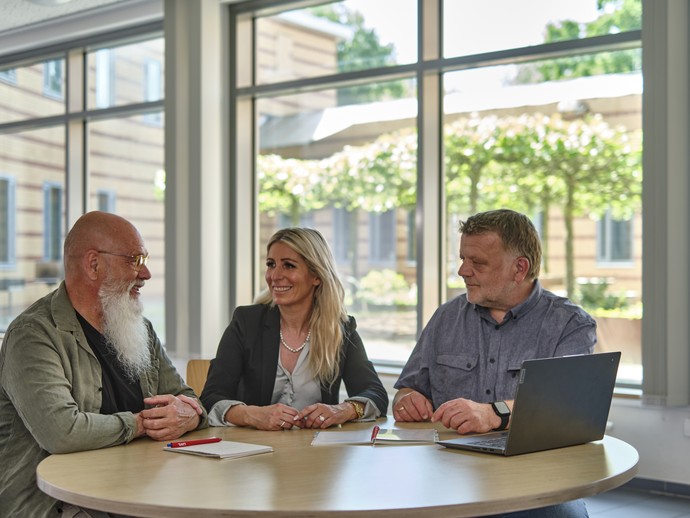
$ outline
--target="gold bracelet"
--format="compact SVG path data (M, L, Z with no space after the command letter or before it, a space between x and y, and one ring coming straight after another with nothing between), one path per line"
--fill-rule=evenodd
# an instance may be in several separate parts
M350 400L346 402L350 404L351 404L355 410L355 411L357 415L356 419L359 420L363 419L364 413L364 406L361 402L357 401Z

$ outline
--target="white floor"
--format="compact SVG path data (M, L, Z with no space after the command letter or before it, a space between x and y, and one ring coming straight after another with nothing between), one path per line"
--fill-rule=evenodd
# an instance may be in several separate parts
M621 488L585 499L589 513L590 518L690 518L690 498L673 497Z

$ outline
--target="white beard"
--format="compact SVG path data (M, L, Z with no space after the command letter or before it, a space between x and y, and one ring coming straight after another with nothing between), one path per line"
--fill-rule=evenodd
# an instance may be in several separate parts
M151 360L148 345L148 331L142 314L143 308L139 300L131 298L130 291L136 282L125 284L114 282L109 275L100 289L99 293L103 314L103 333L109 346L115 351L118 361L128 377L133 381L137 381L142 373L151 366Z

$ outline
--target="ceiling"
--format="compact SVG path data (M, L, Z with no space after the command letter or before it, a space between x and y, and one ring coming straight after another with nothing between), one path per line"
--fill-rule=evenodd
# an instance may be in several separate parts
M112 4L128 0L1 0L0 5L0 33L9 31L62 17L79 12L97 9Z

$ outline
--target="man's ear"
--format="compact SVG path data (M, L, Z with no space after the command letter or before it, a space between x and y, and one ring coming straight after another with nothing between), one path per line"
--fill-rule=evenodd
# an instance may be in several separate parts
M524 280L528 273L530 268L530 262L526 257L522 256L516 259L516 279L519 283Z
M89 250L85 255L83 259L83 267L88 278L92 280L96 280L99 275L99 270L102 266L100 260L100 255L97 251L93 250Z

